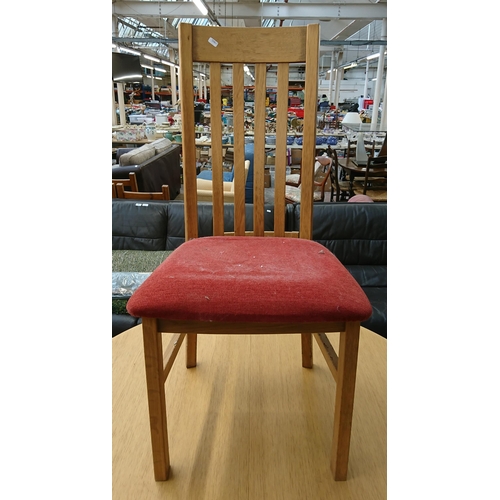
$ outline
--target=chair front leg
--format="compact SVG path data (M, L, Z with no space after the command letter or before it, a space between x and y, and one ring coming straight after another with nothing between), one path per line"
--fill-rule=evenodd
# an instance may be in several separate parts
M333 442L331 468L334 475L335 480L341 481L345 481L347 477L351 431L354 399L358 353L360 329L360 322L348 322L346 325L346 331L340 333L340 338L338 356L338 365L334 420Z
M164 375L162 341L161 334L157 328L157 320L152 318L143 318L142 323L147 391L153 459L154 475L156 481L164 481L168 479L170 468L167 428Z

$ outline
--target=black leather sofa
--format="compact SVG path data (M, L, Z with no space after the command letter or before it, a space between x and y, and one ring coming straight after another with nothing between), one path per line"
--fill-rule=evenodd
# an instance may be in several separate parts
M161 192L163 183L169 186L170 196L172 200L179 195L181 187L181 176L180 155L181 147L177 144L172 144L168 149L156 155L140 164L126 166L112 165L112 179L129 179L129 172L135 172L139 191L148 192Z
M313 222L313 239L323 245L336 255L363 288L372 305L373 315L361 325L387 338L387 205L383 203L326 203L314 203ZM172 251L184 242L184 226L183 203L179 201L149 201L141 204L134 200L114 199L112 203L112 229L113 271L138 271L147 274ZM115 297L112 326L114 336L136 325L140 320L125 313L126 292L121 299ZM199 206L199 236L212 235L212 204L206 203ZM300 219L300 204L287 205L286 229L298 230ZM233 206L228 203L225 207L226 230L232 230ZM269 205L266 209L266 231L273 228L273 207ZM252 205L248 204L246 208L246 220L247 230L252 229ZM141 261L145 256L150 260L144 265ZM128 268L118 267L128 260Z

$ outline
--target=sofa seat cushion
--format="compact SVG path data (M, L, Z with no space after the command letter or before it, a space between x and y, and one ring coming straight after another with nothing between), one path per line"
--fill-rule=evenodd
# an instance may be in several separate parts
M156 155L155 147L150 144L147 144L121 155L119 160L120 166L124 166L137 165L142 163L148 160Z
M387 287L363 287L363 290L368 298L372 307L372 313L371 317L361 323L362 326L378 334L387 339Z

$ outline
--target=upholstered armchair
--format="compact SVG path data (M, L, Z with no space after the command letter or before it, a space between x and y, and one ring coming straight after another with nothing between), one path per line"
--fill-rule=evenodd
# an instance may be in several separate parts
M212 201L213 188L212 185L212 180L200 178L197 178L197 189L198 201ZM234 184L233 180L223 182L224 198L224 203L234 203ZM250 165L250 161L246 159L245 164L245 183L247 178Z

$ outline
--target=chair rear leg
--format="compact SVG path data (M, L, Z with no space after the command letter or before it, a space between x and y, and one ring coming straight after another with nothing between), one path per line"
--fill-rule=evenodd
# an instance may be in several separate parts
M333 441L331 467L335 480L341 481L345 481L347 476L352 420L354 399L359 342L360 326L360 322L348 322L346 326L346 331L340 333L336 395L335 404Z
M197 363L197 334L187 334L186 360L186 367L189 368L196 367Z
M163 356L161 332L158 331L156 319L150 318L143 318L142 322L146 378L150 423L151 440L153 457L154 475L156 481L164 481L168 479L170 467L168 443L164 377Z

